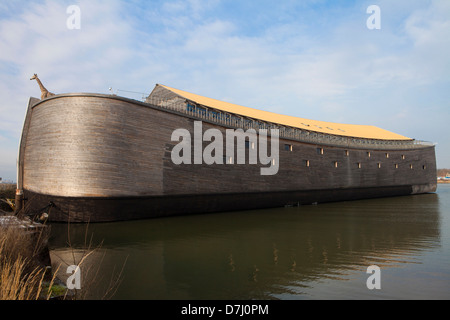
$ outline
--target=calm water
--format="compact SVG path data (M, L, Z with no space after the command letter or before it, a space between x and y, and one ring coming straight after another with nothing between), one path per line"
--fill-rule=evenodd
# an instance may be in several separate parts
M254 211L214 214L105 224L75 225L53 224L50 243L52 261L57 264L61 263L61 279L65 276L66 265L80 260L87 245L92 242L91 248L96 250L83 261L81 285L88 298L100 299L111 286L111 281L121 274L121 280L113 299L188 299L192 300L275 299L450 299L450 185L439 185L436 194L422 195ZM366 272L369 265L378 265L381 271L381 289L368 290L366 283L369 276ZM72 247L68 250L68 241Z

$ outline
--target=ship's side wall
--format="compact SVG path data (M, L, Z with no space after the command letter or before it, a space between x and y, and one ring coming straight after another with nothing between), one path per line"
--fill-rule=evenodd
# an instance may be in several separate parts
M171 160L171 150L176 143L167 143L164 161L163 184L164 194L198 194L238 192L255 192L309 190L343 188L368 188L384 186L403 186L436 184L436 168L434 147L406 150L374 150L324 146L279 139L278 173L274 175L261 175L261 167L269 167L259 163L255 165L248 165L249 147L246 151L247 164L221 164L205 165L185 164L175 165ZM225 138L225 130L219 126L203 122L203 131L210 129L220 130ZM194 121L190 120L186 127L194 138ZM204 141L202 147L203 151L212 142ZM433 191L431 186L426 192ZM234 156L238 155L235 150Z
M31 120L32 110L33 106L39 102L40 100L36 98L30 97L29 100L22 131L21 139L19 145L18 159L17 168L17 189L22 191L23 187L23 178L24 156L24 152L27 141L28 132Z
M174 164L171 157L171 151L178 141L171 141L171 136L175 129L187 129L190 134L192 159L199 141L207 129L218 129L223 135L223 153L226 157L226 128L203 122L201 135L195 132L193 119L120 100L86 96L52 99L38 105L33 110L25 151L24 186L27 190L51 195L81 197L93 196L98 197L167 195L279 191L407 185L421 185L429 183L435 178L434 148L395 151L346 149L341 147L325 147L280 139L279 143L278 172L273 175L261 175L262 164L248 165L249 147L246 151L246 164L218 164L208 165L202 160L202 164ZM202 141L201 155L210 142ZM235 149L239 147L236 139Z
M181 117L170 117L167 113L136 105L122 100L91 96L71 96L49 99L40 103L34 108L24 155L24 188L31 191L51 195L76 197L87 196L104 197L119 196L162 195L162 185L164 146L161 141L169 139L174 126L183 126L187 120Z

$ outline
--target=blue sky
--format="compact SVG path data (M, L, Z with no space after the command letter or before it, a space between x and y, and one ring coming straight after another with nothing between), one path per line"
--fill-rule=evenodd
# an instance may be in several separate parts
M3 97L0 103L0 178L15 180L17 151L28 98L40 96L39 87L28 79L37 72L47 89L55 93L80 92L109 93L109 86L118 94L138 99L142 97L121 90L149 93L157 82L180 89L242 105L305 118L336 122L374 125L413 138L437 143L438 168L450 167L450 1L405 0L387 1L326 1L317 0L295 1L198 0L178 1L117 1L113 0L67 1L12 1L0 2L0 93ZM70 15L65 12L70 5L78 5L81 11L80 30L68 30L66 22ZM370 15L366 11L371 4L381 8L381 29L369 30L365 24Z

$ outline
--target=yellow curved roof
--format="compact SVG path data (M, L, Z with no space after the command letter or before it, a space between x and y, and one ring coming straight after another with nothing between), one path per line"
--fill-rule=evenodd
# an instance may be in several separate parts
M204 106L255 119L259 119L264 121L311 131L342 136L362 138L386 140L411 140L413 139L382 129L374 126L364 125L342 124L322 121L312 120L291 116L284 115L242 106L198 95L163 85L159 85L182 97Z

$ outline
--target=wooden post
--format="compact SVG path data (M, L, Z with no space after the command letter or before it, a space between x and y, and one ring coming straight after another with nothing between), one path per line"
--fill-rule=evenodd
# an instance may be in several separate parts
M24 201L23 194L23 190L19 189L16 189L15 200L15 213L16 215L20 212L23 207L23 199Z

